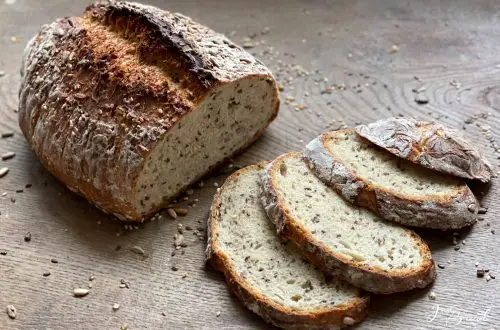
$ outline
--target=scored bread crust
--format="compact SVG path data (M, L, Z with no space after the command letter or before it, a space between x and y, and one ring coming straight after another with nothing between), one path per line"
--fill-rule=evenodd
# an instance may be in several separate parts
M304 158L315 175L326 184L334 189L342 196L353 204L369 209L385 219L393 221L410 226L446 230L463 228L475 223L479 203L474 195L465 182L455 190L453 194L441 196L416 196L400 193L398 191L385 188L373 182L369 182L358 175L354 169L350 169L328 149L328 143L337 141L346 135L356 134L351 129L323 133L308 144L303 153Z
M376 266L365 265L358 261L352 260L341 254L334 251L325 244L314 238L308 229L295 219L283 196L277 187L277 180L282 162L289 157L301 157L300 153L295 152L282 155L267 165L262 176L262 199L266 212L275 225L279 236L294 243L312 263L326 272L336 276L340 276L348 282L369 292L380 294L390 294L425 287L434 281L436 274L434 262L429 247L417 234L412 231L404 229L414 242L422 256L422 263L418 268L409 270L393 270L388 272Z
M256 165L251 165L235 172L226 179L224 184L220 187L215 195L211 208L207 226L207 239L206 260L213 268L224 274L228 287L232 293L236 295L248 309L262 317L266 322L285 329L338 329L361 321L366 317L369 300L368 296L359 297L354 303L338 305L333 308L304 311L293 310L275 302L261 294L258 289L253 287L231 267L231 258L218 247L218 223L220 215L221 199L221 194L226 187L227 183L234 180L244 173L257 170L262 171L267 162L262 162Z
M223 85L244 80L266 80L269 84L274 110L267 123L276 117L279 106L278 90L272 74L261 62L222 35L180 14L168 12L151 6L121 1L99 1L89 6L83 16L64 18L43 26L37 35L26 45L21 72L22 77L19 98L19 124L29 144L45 167L71 190L81 194L98 207L124 220L144 220L169 203L167 199L144 214L136 209L136 183L147 159L158 143L195 108L214 94L215 90ZM261 136L266 127L262 127L246 144L232 154L240 152ZM132 43L138 44L136 52L130 53L118 42ZM218 165L214 163L206 172ZM180 186L178 193L186 188ZM108 32L114 37L105 37Z
M492 166L480 151L456 129L448 127L436 122L421 121L411 118L388 118L364 125L360 125L355 128L357 133L380 147L384 148L395 155L434 170L468 179L476 179L487 183L494 173Z

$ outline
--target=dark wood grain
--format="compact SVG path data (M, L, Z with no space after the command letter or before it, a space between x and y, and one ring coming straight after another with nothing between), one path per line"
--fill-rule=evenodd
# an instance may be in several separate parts
M173 239L178 223L203 228L215 188L213 182L221 183L227 174L214 175L206 179L204 189L196 188L191 200L198 197L199 201L186 217L170 220L166 214L159 220L139 226L138 230L127 230L116 220L98 211L46 173L28 147L18 127L16 114L20 63L24 45L40 26L62 16L80 14L88 1L36 0L18 0L11 4L0 0L0 70L6 74L0 78L0 133L14 131L14 137L0 140L0 154L13 150L17 154L12 160L0 161L0 167L9 166L10 172L0 180L0 209L0 249L8 253L0 256L0 329L118 329L125 324L131 329L244 329L267 328L257 316L245 310L228 292L221 276L204 267L205 241L185 230L188 247L171 257ZM271 158L290 150L299 150L312 138L330 126L351 125L396 115L437 118L449 125L466 128L463 133L480 146L499 172L499 155L484 133L489 124L493 138L500 135L500 41L498 25L500 6L499 1L384 1L263 1L156 1L150 3L186 14L239 42L252 33L260 34L254 39L266 43L251 49L269 65L284 85L283 103L287 95L306 108L296 111L296 105L283 105L277 119L258 142L234 161L239 166ZM496 177L490 186L473 185L489 211L471 230L458 233L459 251L455 251L451 232L419 231L431 246L436 262L444 266L432 288L385 297L373 297L369 318L358 329L497 329L500 322L500 278L489 281L477 278L475 263L500 276L500 235L498 222L500 191ZM86 287L92 274L96 277L89 295L83 298L73 298L73 288ZM413 90L424 86L429 104L417 105ZM17 308L17 318L13 321L2 311L10 303ZM345 84L345 90L323 93L332 84ZM129 248L135 245L143 247L148 257L135 254ZM463 123L474 114L480 117L471 124ZM120 288L120 279L130 282L130 288ZM24 242L25 232L32 232L31 242ZM437 294L435 301L427 298L431 289ZM120 303L119 311L111 310L114 303ZM390 52L393 45L399 46L399 52ZM297 65L308 72L297 74ZM266 26L270 33L260 35Z

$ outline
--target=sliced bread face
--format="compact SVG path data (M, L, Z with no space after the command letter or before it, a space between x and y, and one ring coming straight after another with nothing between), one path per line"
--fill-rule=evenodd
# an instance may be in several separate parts
M341 130L322 134L307 145L304 152L305 158L313 172L325 183L333 188L346 199L355 204L369 209L385 219L411 226L446 230L461 228L475 223L479 204L472 192L464 181L420 166L395 156L358 135L352 130Z
M278 234L286 239L290 239L304 254L312 262L327 272L342 276L346 281L369 292L386 294L425 287L435 279L435 269L430 250L423 240L414 233L395 224L384 221L370 211L356 207L346 201L316 177L298 153L289 153L279 157L267 166L262 176L263 186L262 200L268 215L276 225Z
M339 280L326 281L322 273L306 262L293 246L282 242L276 234L273 225L268 219L259 198L259 174L263 169L262 165L254 165L240 170L229 177L214 198L208 225L209 233L207 252L207 259L215 268L224 273L230 290L243 302L246 307L262 317L267 322L286 329L335 329L361 321L365 316L369 298L361 296L359 290Z

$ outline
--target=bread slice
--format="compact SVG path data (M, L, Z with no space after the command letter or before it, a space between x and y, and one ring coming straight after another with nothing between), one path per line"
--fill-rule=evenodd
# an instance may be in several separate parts
M313 172L325 183L331 186L347 200L357 205L368 208L385 219L411 226L446 230L461 228L475 223L477 209L479 204L472 192L463 180L425 168L395 156L358 135L352 129L323 133L307 145L303 153Z
M435 279L435 269L430 250L424 241L413 232L390 222L386 222L367 210L356 207L339 196L335 191L324 184L316 177L303 160L300 153L289 153L281 156L266 166L265 171L262 176L263 190L262 200L268 215L275 225L280 236L291 240L304 254L312 262L327 272L342 276L346 281L369 292L386 294L425 287Z
M225 37L181 14L168 12L152 6L129 2L103 0L90 5L82 16L63 18L42 27L40 31L26 46L22 67L19 109L19 122L26 139L45 167L72 190L81 194L100 208L125 220L143 221L166 205L182 191L220 163L248 146L259 137L278 112L279 98L276 82L268 68L242 48Z
M356 126L356 132L373 143L387 150L395 155L434 170L468 179L476 179L487 183L493 174L493 168L489 162L482 154L479 149L468 140L456 129L448 127L436 122L421 121L411 118L388 118L365 125Z
M302 259L301 255L292 246L281 242L275 232L274 227L267 217L259 198L259 174L262 170L263 165L253 165L240 170L230 176L216 194L212 206L208 224L208 236L207 257L209 262L218 270L224 273L230 290L240 299L247 308L259 315L267 322L286 329L335 329L361 321L365 316L369 298L361 296L358 289L338 280L326 281L322 273Z

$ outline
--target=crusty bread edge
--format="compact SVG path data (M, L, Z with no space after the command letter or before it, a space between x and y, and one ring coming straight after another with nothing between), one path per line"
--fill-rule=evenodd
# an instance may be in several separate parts
M339 134L357 134L351 129L324 133L313 140L306 146L303 152L304 157L310 168L324 183L333 188L346 199L356 205L369 209L385 219L410 226L446 230L458 229L475 224L479 202L466 184L458 187L453 195L439 197L427 196L414 196L402 194L367 181L361 177L353 170L348 169L340 159L336 158L328 147L328 139L339 140Z
M224 252L219 249L217 241L217 224L220 216L221 198L221 194L228 183L233 181L243 173L254 170L263 170L264 166L267 162L262 162L256 165L251 165L235 172L227 178L225 182L215 195L211 208L207 226L207 244L206 255L207 261L212 267L220 272L224 273L227 284L231 292L237 296L247 308L262 317L266 322L285 329L338 329L350 324L351 319L356 323L360 322L366 317L369 300L369 296L364 296L360 297L350 304L344 304L331 309L324 309L312 311L298 311L287 308L261 295L258 290L254 289L240 276L232 270L230 258Z
M368 266L348 258L334 251L323 243L314 238L310 232L293 217L292 213L280 192L276 188L275 175L279 174L279 168L283 160L288 157L301 157L301 153L289 153L280 156L266 166L265 171L262 176L262 185L263 189L262 200L267 214L276 226L278 234L285 239L288 239L296 245L314 265L333 275L340 276L350 283L372 293L385 294L412 290L412 289L425 287L434 281L436 274L434 262L429 247L419 236L412 231L405 229L418 247L423 259L422 263L417 269L403 270L394 270L389 273L376 266Z

